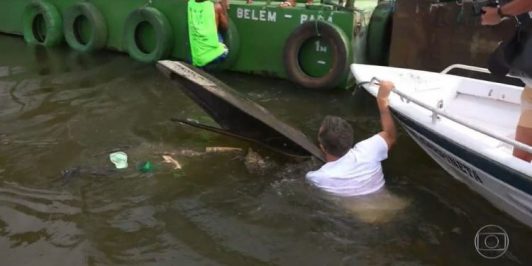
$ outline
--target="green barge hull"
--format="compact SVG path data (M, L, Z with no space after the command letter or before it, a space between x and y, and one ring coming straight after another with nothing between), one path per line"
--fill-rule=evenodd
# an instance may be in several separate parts
M255 2L251 4L233 0L228 11L230 19L230 28L224 35L230 50L227 60L214 68L292 80L300 86L313 89L344 88L351 85L352 79L347 67L352 62L385 64L391 27L389 21L392 15L393 3L386 2L373 13L378 0L358 0L352 9L332 4L320 4L306 5L300 2L294 8L279 8L279 2ZM29 44L52 46L66 42L73 49L83 52L94 52L101 49L106 49L127 53L137 61L152 62L163 59L172 59L190 62L187 22L187 0L88 0L84 1L68 0L0 0L0 32L11 34L22 35ZM366 57L366 49L369 45L371 54ZM367 37L369 28L371 28L371 37Z

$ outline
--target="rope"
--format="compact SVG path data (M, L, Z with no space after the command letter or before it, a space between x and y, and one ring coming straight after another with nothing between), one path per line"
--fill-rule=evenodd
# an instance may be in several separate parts
M319 31L318 24L318 20L316 20L318 19L314 20L314 22L316 34L317 37L321 37L321 35Z
M352 95L355 95L356 92L361 89L365 89L364 88L363 86L369 84L371 85L372 82L370 81L361 81L363 82L358 82L355 87L355 88L352 93Z

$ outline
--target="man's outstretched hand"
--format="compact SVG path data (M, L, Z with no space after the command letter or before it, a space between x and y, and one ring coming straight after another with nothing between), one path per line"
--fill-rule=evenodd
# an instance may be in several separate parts
M497 8L493 7L483 7L482 9L484 13L483 14L481 17L481 24L483 25L490 26L499 24L501 21L503 19L499 16Z
M389 96L391 92L395 86L392 81L381 81L379 84L379 90L377 96L378 99L388 99Z

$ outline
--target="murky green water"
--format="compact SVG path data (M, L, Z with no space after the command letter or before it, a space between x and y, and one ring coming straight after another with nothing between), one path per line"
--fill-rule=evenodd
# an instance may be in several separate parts
M21 38L0 35L0 265L396 265L530 265L532 231L496 209L438 167L405 135L400 136L398 145L385 165L387 191L409 204L386 217L370 222L308 185L303 177L311 162L295 163L253 146L272 166L261 172L245 167L245 152L187 156L179 152L185 150L203 151L205 147L226 146L248 149L249 144L172 123L170 117L187 117L207 121L208 117L172 83L168 81L152 66L139 64L122 55L113 54L81 55L64 48L49 50L27 47ZM360 90L354 97L345 92L317 93L294 89L287 82L225 73L220 78L269 109L279 117L313 136L323 116L327 114L341 115L354 122L357 138L368 137L378 129L378 117L372 98ZM510 247L506 257L492 261L479 257L472 243L476 231L485 224L499 224L509 233ZM123 171L114 170L107 155L114 150L123 150L130 155L130 167ZM177 170L162 162L161 154L174 152L183 169ZM135 167L143 161L153 161L156 169L151 173L140 173Z

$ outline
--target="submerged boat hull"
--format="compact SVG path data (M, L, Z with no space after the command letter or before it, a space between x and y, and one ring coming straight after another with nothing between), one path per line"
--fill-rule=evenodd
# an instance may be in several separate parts
M220 81L201 70L185 63L165 60L158 62L157 66L163 74L179 83L181 89L219 124L221 128L216 128L185 120L177 120L178 122L230 136L254 142L276 151L293 157L302 158L313 156L323 161L323 157L319 148L306 137L303 133L278 119L263 107L245 97Z

